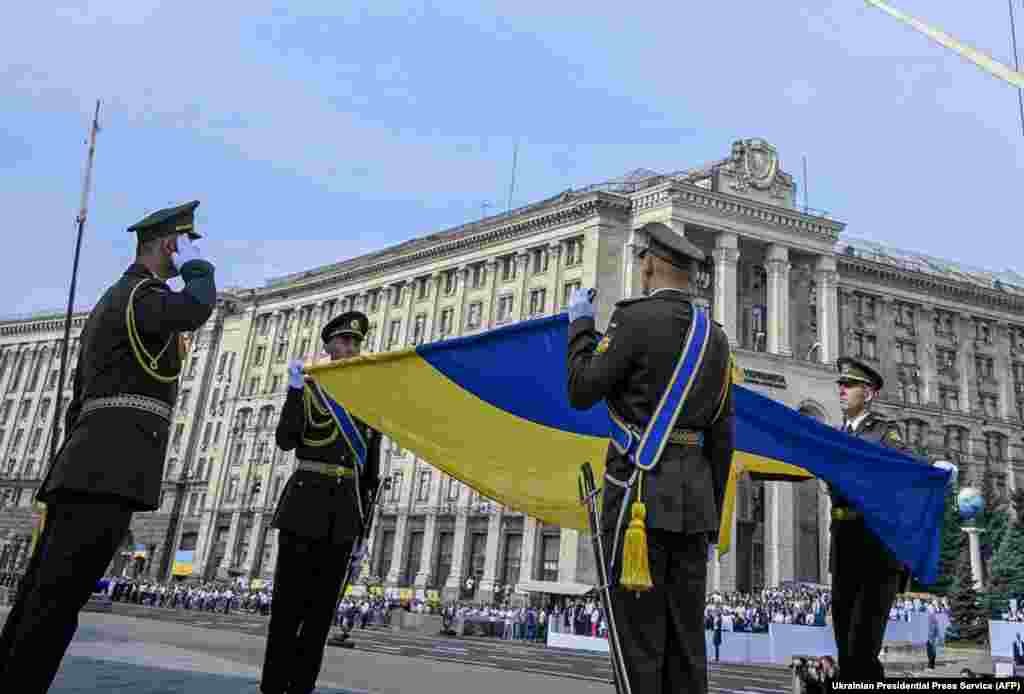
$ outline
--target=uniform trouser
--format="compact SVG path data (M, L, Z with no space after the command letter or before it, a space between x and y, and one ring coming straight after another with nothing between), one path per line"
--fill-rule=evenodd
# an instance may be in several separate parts
M887 551L877 538L858 521L838 521L833 523L832 598L833 626L837 643L839 676L843 680L878 680L884 677L884 668L878 656L882 646L890 612L903 579L903 571L895 566Z
M611 590L614 625L609 620L609 637L618 639L627 672L628 684L624 694L705 694L708 688L704 623L705 595L707 572L707 540L704 534L688 535L648 528L647 535L649 565L654 589L636 594L617 586ZM610 581L617 583L622 563L617 561ZM605 537L605 546L610 549L611 533Z
M305 539L282 530L279 534L279 548L275 577L274 603L269 626L261 686L262 694L308 694L313 691L321 669L326 641L334 615L345 568L352 549L352 541L340 544Z
M132 512L118 502L68 495L48 504L46 523L23 583L0 636L0 681L16 682L19 694L42 694L49 689L67 649L77 630L79 613L89 599L129 529Z

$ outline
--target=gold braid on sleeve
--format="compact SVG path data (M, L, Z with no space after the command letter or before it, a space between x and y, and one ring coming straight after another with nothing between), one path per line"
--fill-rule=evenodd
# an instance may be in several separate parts
M167 342L156 356L152 356L147 350L138 332L135 320L134 302L136 293L143 285L154 281L147 278L135 285L130 294L126 309L126 321L129 340L135 359L145 373L155 380L161 383L170 383L177 380L181 371L180 364L177 371L172 375L162 375L158 372L160 359L174 340L176 335L171 335Z

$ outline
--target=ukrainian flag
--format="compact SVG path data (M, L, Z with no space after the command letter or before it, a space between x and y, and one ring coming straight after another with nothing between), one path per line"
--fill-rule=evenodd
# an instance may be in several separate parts
M561 314L395 352L369 355L306 368L325 391L351 413L439 469L499 503L554 525L588 531L589 521L578 499L577 476L581 463L590 462L598 479L602 479L610 429L609 415L603 402L584 412L569 406L567 387L567 315ZM948 474L895 451L855 439L742 386L733 385L736 408L736 448L723 511L720 552L728 550L738 474L746 473L773 480L824 479L863 513L867 524L924 583L936 580L940 526Z

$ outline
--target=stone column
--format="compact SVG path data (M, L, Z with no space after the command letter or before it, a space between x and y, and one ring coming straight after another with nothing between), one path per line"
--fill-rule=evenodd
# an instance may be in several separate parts
M518 265L519 277L519 302L518 311L514 306L514 313L520 321L526 319L528 315L528 304L529 300L528 291L528 275L527 271L529 267L529 253L525 252L520 252L516 257L515 261Z
M954 332L957 337L956 349L956 365L960 378L960 411L964 413L970 413L972 404L971 397L975 393L971 383L975 378L975 368L973 358L973 351L968 352L967 347L968 342L974 344L969 332L972 324L964 314L956 314L955 319ZM969 449L968 455L972 454Z
M522 550L520 561L520 572L518 582L522 582L532 580L533 576L533 567L535 560L535 555L537 540L538 523L536 519L528 516L524 516Z
M324 346L320 334L322 328L326 323L326 317L328 302L322 301L314 305L316 314L312 323L309 339L310 339L311 359L315 364L318 361L321 354L324 350Z
M414 307L416 302L415 293L415 282L411 280L405 283L405 295L404 300L407 304L405 308L405 316L403 322L401 344L407 346L412 345L413 329Z
M936 406L938 402L936 355L935 347L936 341L934 327L935 307L929 304L925 304L915 311L915 330L919 338L918 345L918 366L920 374L919 389L922 405Z
M579 532L573 529L562 528L560 538L558 577L559 582L570 583L575 583L577 579L578 559Z
M242 569L250 579L254 577L253 569L259 564L257 557L263 553L264 547L260 545L259 541L261 537L264 525L265 518L263 512L255 512L248 545L249 551L243 562Z
M832 256L820 256L817 261L815 272L815 281L817 289L817 322L818 330L817 341L819 344L818 355L820 363L829 364L834 363L838 357L840 352L838 318L838 297L837 290L838 274L836 268L836 259Z
M975 589L979 591L984 590L982 568L982 560L980 548L980 528L970 526L962 528L962 531L968 534L969 538L969 548L971 563L972 575L975 582Z
M432 485L429 497L429 505L426 516L419 570L414 581L416 590L422 590L431 582L434 559L434 553L437 540L437 530L436 530L438 510L443 493L444 479L437 470L432 468L432 475L438 473L437 485Z
M559 314L561 306L561 297L562 267L561 256L563 245L560 243L552 243L548 249L550 258L549 263L553 264L552 281L549 291L551 296L547 301L551 306L551 315ZM545 305L545 314L547 312Z
M731 521L731 545L727 554L716 557L715 563L713 590L730 591L735 590L737 575L737 558L739 550L739 541L737 527L737 518L738 508L735 508ZM737 486L737 495L743 493L742 487Z
M997 390L999 398L999 407L998 414L1004 420L1008 420L1014 415L1015 409L1013 405L1015 398L1011 366L1009 324L1003 321L999 321L993 325L993 339L995 350L993 367L996 378L1002 382ZM1007 459L1012 461L1012 456L1007 450ZM1009 467L1012 476L1012 462Z
M495 318L497 310L496 300L498 265L498 260L493 258L485 262L485 270L486 276L485 280L486 294L487 295L481 316L481 327L485 330L492 328L495 323Z
M484 573L478 587L480 600L486 602L490 600L493 594L497 571L498 557L502 535L502 521L503 511L492 502L488 526L488 530L485 554Z
M241 514L239 510L234 510L231 515L230 528L225 546L225 552L219 568L227 570L231 567L238 541L238 535L240 527ZM244 497L244 489L240 489L239 494Z
M730 232L719 232L716 237L716 246L713 252L714 264L714 275L713 312L714 320L722 324L732 347L738 346L738 289L737 270L739 255L737 234Z
M767 534L765 546L767 570L766 583L772 587L786 580L792 580L795 576L795 544L794 529L795 489L793 483L781 482L765 482L765 488L768 505L767 512Z
M433 288L432 307L428 317L428 324L425 328L424 342L432 342L438 338L438 334L440 318L439 310L440 298L442 294L444 286L444 272L435 272L432 277L434 286Z
M466 551L468 517L466 509L460 505L456 512L455 529L453 540L451 569L445 584L444 589L451 599L457 598L461 589L463 568Z
M468 283L470 270L468 266L462 266L456 270L456 300L454 306L455 310L453 316L452 333L451 337L459 336L463 334L464 330L465 317L466 287Z
M791 357L789 315L789 272L791 267L787 248L774 244L767 248L766 257L768 292L767 314L768 312L767 350L772 353Z
M398 586L398 581L402 566L402 560L404 553L408 521L408 513L405 511L400 511L397 518L395 536L390 569L386 577L382 577L387 587L393 588Z

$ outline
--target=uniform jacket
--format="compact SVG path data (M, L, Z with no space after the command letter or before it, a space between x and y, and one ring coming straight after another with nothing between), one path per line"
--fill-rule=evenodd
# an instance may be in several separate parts
M579 318L569 327L568 382L570 404L577 409L588 409L602 400L624 421L643 431L668 385L682 351L694 311L684 292L664 289L648 297L617 302L604 339L595 331L593 318ZM643 474L643 500L647 506L646 527L682 533L705 533L716 542L721 512L734 446L734 410L730 389L725 387L732 364L727 335L719 324L712 323L704 361L675 425L677 429L703 430L705 440L702 448L668 444L655 468ZM623 529L629 524L629 510L623 504L624 489L605 480L601 528L608 533L619 525L620 511L624 511ZM610 444L606 458L606 473L620 482L628 480L634 466Z
M888 421L872 412L868 412L850 435L877 444L909 453L897 425ZM861 520L832 520L830 528L830 571L837 548L837 536L841 523L844 528L855 527L864 533L870 533ZM833 508L850 508L849 502L833 490L829 484L829 491ZM892 570L903 571L904 567L886 550L886 561L890 562Z
M332 478L319 473L297 469L288 480L277 507L273 521L273 527L310 539L342 543L358 537L363 530L354 477ZM285 451L294 450L296 459L355 468L355 457L330 415L326 405L308 384L305 389L289 388L276 431L277 446ZM354 417L353 418L367 444L367 466L359 472L362 509L366 513L371 499L379 486L381 434ZM309 445L326 441L337 435L337 439L326 445ZM306 404L307 396L312 399L308 414Z
M128 408L102 409L79 418L83 405L90 399L125 394L145 395L173 406L177 395L177 380L165 384L148 375L134 355L129 339L126 311L132 290L143 281L150 280L134 294L135 326L147 351L154 356L162 351L156 372L167 377L180 371L179 333L198 330L211 315L215 304L215 292L209 301L210 292L190 293L188 284L202 281L208 290L212 286L213 266L203 260L190 261L182 271L187 283L183 292L174 292L140 263L133 264L106 292L89 315L80 337L81 351L65 422L66 439L37 496L42 502L52 501L64 491L123 501L131 510L148 511L158 508L170 424L156 415Z

